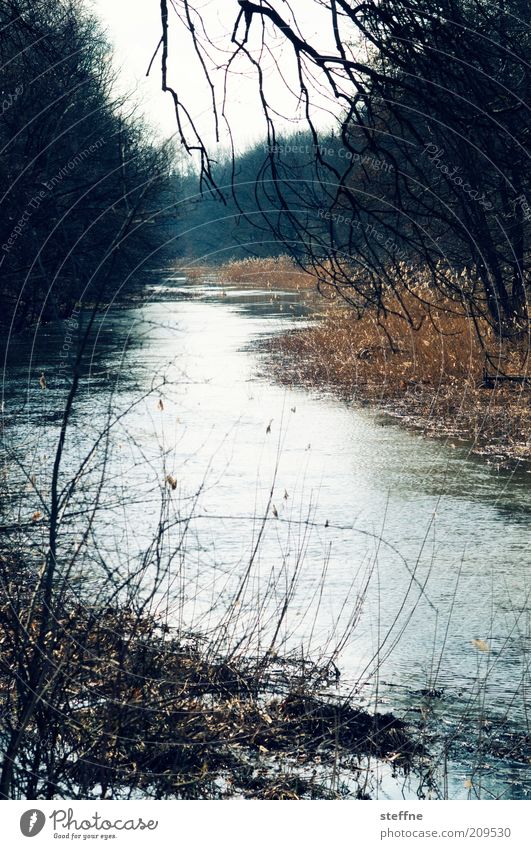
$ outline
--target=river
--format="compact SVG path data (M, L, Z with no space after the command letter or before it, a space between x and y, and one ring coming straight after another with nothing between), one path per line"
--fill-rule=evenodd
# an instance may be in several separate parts
M106 387L113 385L115 408L124 409L164 375L166 383L133 410L115 443L112 472L129 496L128 515L111 507L113 536L139 547L149 539L156 516L149 511L150 499L167 473L174 477L179 510L192 515L179 577L183 589L179 620L209 631L253 558L241 603L242 615L229 638L236 640L241 622L255 621L253 638L266 644L288 586L290 599L277 640L286 648L319 656L341 646L335 662L341 673L338 685L368 707L394 711L457 735L445 791L453 798L484 796L526 797L531 786L525 762L488 755L479 760L466 738L528 732L531 642L529 540L530 477L526 469L506 471L473 456L468 445L423 438L379 413L321 391L279 385L272 377L259 341L312 319L296 295L206 282L200 285L169 274L141 305L108 311L95 343L93 364L76 407L77 454L81 456L108 403ZM4 400L22 444L37 425L42 435L39 450L45 458L48 439L43 424L56 421L62 404L57 373L65 329L59 325L11 342L9 378L4 380ZM395 793L382 772L381 797ZM37 385L41 370L47 377L47 393ZM414 796L412 784L401 793Z

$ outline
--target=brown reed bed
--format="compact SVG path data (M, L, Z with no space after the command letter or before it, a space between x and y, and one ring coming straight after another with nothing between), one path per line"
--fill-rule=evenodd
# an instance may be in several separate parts
M414 329L397 316L389 316L382 328L374 315L367 313L359 320L344 307L334 304L310 326L300 330L295 330L266 342L279 380L335 390L345 397L378 404L384 410L431 435L471 440L474 452L529 461L531 413L529 386L525 381L509 378L520 376L525 368L526 356L523 350L510 350L505 344L496 351L495 340L486 335L493 362L499 361L504 375L497 375L480 344L471 321L448 310L442 305L428 314L420 303L410 303L411 310L418 319L423 318Z
M376 404L392 415L432 436L440 436L471 441L474 452L502 459L530 460L531 412L528 367L528 339L517 344L499 340L485 321L471 319L456 301L431 292L427 276L417 271L409 287L385 299L386 314L367 309L361 317L321 279L321 286L331 297L318 297L316 277L300 272L287 257L271 260L251 260L228 264L217 271L219 279L271 289L290 289L310 294L314 301L314 322L302 329L294 329L265 343L279 381L332 390L360 402ZM403 318L406 310L410 320Z
M220 266L194 265L193 261L181 263L178 268L181 273L185 274L190 281L202 281L214 279L224 286L248 286L273 291L286 291L297 292L303 298L314 298L317 294L317 287L315 277L303 271L287 256L280 256L260 259L252 258L230 261Z
M366 310L360 319L325 280L301 271L288 256L271 258L228 262L217 269L205 267L187 270L191 279L204 279L209 274L225 285L254 286L269 290L295 291L310 301L315 318L309 327L292 330L265 343L278 381L288 384L301 384L334 391L345 397L377 405L387 413L431 436L470 441L473 452L493 457L499 462L531 460L530 429L531 424L530 379L528 375L529 339L517 344L499 340L485 321L472 319L458 302L431 292L427 273L410 271L410 283L385 299L386 314Z
M252 258L228 263L219 269L220 279L226 283L249 284L272 290L280 289L305 293L310 292L315 286L314 278L301 270L286 256L264 259L256 259Z

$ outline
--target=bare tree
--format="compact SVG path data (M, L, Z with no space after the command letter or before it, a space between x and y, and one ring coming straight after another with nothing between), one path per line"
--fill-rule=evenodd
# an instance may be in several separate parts
M475 319L485 318L501 337L520 338L528 328L529 232L529 109L526 99L530 46L525 3L520 0L493 4L480 0L445 0L434 5L415 0L353 4L339 0L313 4L329 27L322 42L336 46L330 50L304 37L305 7L241 0L234 4L234 25L225 68L227 89L236 58L245 58L257 81L257 98L264 110L269 155L260 176L281 207L269 216L266 203L261 206L276 237L295 249L296 259L361 307L370 306L385 314L389 292L400 302L400 292L411 287L411 268L420 265L431 270L432 290L441 292ZM285 84L297 88L314 148L319 205L293 203L293 182L283 160L275 105L266 98L267 70L278 53L274 46L279 38L292 52L296 72ZM210 69L210 31L195 3L183 0L172 4L184 27L188 29L203 67ZM340 109L337 131L343 150L342 156L326 157L313 106L324 96L335 101ZM168 75L168 9L163 2L164 81ZM223 101L214 101L215 121L223 116ZM181 97L175 96L175 107L185 126ZM208 150L195 138L205 160ZM404 303L400 313L410 319Z

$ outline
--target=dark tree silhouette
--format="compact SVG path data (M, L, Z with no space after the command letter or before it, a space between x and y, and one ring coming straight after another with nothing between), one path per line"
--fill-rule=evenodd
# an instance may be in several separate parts
M340 0L314 4L328 20L328 30L314 43L303 36L305 11L295 12L285 3L235 1L234 22L225 79L227 90L236 57L246 59L257 80L257 94L266 116L268 155L258 177L276 199L272 216L264 203L260 206L275 236L291 247L300 263L340 290L361 309L370 305L385 314L387 293L392 293L394 304L411 284L413 266L429 267L433 290L445 294L475 319L486 318L500 336L520 338L528 327L529 245L529 108L526 100L530 51L527 5L523 0L495 3L484 0L441 0L428 4L419 0L369 2L354 4ZM296 72L285 84L296 85L314 148L316 190L293 203L294 186L279 141L277 113L266 97L267 68L280 53L279 40L292 51ZM323 93L341 109L336 134L342 145L343 157L324 155L313 108ZM209 30L195 3L184 0L172 4L189 32L204 68L209 68ZM165 81L170 46L167 27L163 30ZM187 119L179 95L174 101L182 130ZM195 146L201 147L202 163L208 159L206 147L194 129ZM224 114L213 99L216 125ZM287 52L282 51L283 71L287 69ZM334 50L321 47L332 42Z
M2 322L17 327L68 315L79 298L92 302L104 288L109 298L127 282L126 289L135 282L133 270L165 240L160 227L173 155L169 147L152 143L148 131L123 97L113 95L114 74L110 50L98 24L78 0L63 0L57 4L33 3L28 0L9 0L0 4L0 55L2 107L0 111L0 256L1 268L0 299Z

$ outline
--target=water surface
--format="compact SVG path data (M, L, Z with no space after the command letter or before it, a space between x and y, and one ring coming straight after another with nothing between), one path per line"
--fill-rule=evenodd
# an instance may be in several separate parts
M217 286L214 282L199 286L169 275L142 306L111 311L104 317L76 409L77 443L70 449L80 457L107 408L109 384L114 385L114 404L122 410L164 376L166 383L133 409L113 445L112 474L130 494L127 514L110 506L113 537L140 547L150 536L156 516L149 511L154 488L170 472L178 484L174 497L182 512L193 511L185 558L180 559L184 606L179 614L211 630L252 559L263 516L268 516L241 601L242 614L260 621L263 645L269 639L290 582L297 575L277 643L291 649L327 653L339 644L340 685L363 703L400 711L411 718L434 711L438 721L456 729L463 720L502 722L511 730L527 730L530 642L529 593L531 589L528 549L530 490L527 470L503 471L471 455L469 447L425 438L388 421L380 414L320 391L278 385L270 374L266 355L258 350L260 340L311 319L295 294ZM42 428L41 460L51 442L49 423L58 420L65 387L57 368L65 328L51 327L10 343L10 375L4 386L6 415L22 443L35 427ZM523 796L529 786L523 765L491 760L482 780L494 795ZM450 794L463 799L474 758L464 750L451 769ZM41 369L46 373L49 390L43 394L36 380ZM100 538L108 540L110 531L106 522Z

